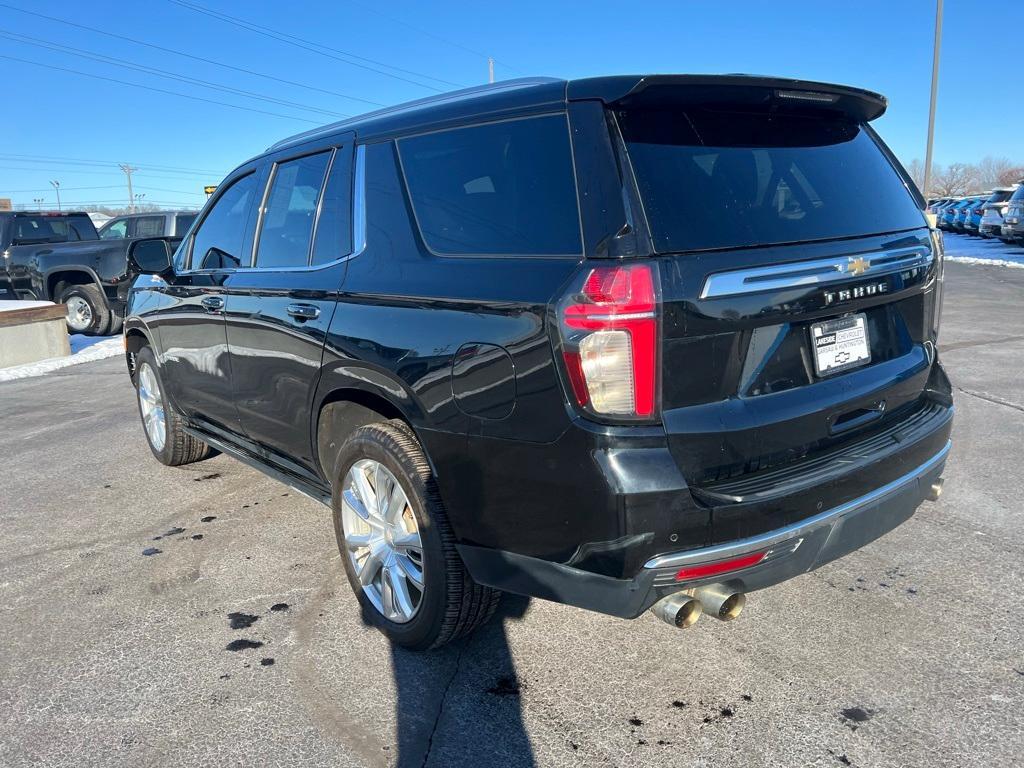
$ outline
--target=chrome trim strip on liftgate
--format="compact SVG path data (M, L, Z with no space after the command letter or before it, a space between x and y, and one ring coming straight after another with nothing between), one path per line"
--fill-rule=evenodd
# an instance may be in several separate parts
M934 259L934 253L926 245L873 254L863 254L742 269L716 273L707 277L700 295L701 299L716 298L807 286L821 285L863 277L872 278L914 268L930 266Z
M907 485L925 474L946 458L952 443L948 442L939 452L912 471L869 493L795 524L758 536L712 547L664 555L651 559L644 565L644 569L651 569L686 566L695 562L704 563L740 556L749 552L760 550L805 535L815 528L833 525L841 518L850 513L900 491Z

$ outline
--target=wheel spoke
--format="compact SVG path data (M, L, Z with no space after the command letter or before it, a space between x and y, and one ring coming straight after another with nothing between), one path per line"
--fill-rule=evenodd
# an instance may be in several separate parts
M368 517L374 513L376 508L376 496L374 490L371 486L365 472L362 467L353 467L352 473L358 496L362 502Z
M390 586L391 603L396 613L406 619L411 618L414 609L405 574L399 567L387 567L385 571L385 582Z
M421 540L418 533L414 532L403 532L393 537L393 545L396 550L421 552L422 548Z
M343 504L351 508L354 513L363 520L369 523L369 513L366 507L353 490L350 488L344 490L342 496Z
M367 555L363 561L361 569L358 574L359 581L363 587L370 585L383 564L378 552L371 546Z
M386 511L388 508L390 500L394 493L394 483L391 478L390 474L382 464L377 463L374 469L374 486L376 505L376 509L379 515L386 520L387 518Z
M422 571L409 557L402 555L396 556L396 562L404 578L411 582L422 592L423 587L423 576Z
M347 547L353 551L369 547L371 540L371 533L353 534L346 534L345 539Z
M384 514L385 519L392 525L398 525L400 518L409 502L404 491L399 484L395 481L393 490Z

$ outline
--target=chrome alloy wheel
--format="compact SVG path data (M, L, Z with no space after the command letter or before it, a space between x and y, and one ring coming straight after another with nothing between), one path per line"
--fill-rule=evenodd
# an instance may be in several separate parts
M67 323L71 329L77 332L83 331L89 328L93 320L93 314L92 309L88 302L80 296L73 296L68 298L65 302L67 309Z
M384 617L396 623L407 623L416 615L423 597L423 547L416 518L405 492L393 474L379 462L371 459L362 459L354 463L345 477L342 495L342 523L347 553L365 595Z
M148 363L143 363L138 370L138 395L143 422L149 441L156 452L163 451L166 439L166 417L158 381L155 372Z

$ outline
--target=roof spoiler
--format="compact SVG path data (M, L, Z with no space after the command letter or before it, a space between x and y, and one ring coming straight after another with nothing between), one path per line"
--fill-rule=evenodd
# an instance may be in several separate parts
M791 79L732 74L728 75L678 75L620 76L591 78L569 81L566 96L571 100L600 100L607 104L621 107L662 105L715 104L726 106L770 106L774 104L804 110L823 111L843 114L860 122L869 122L881 116L887 108L887 100L880 94L854 87Z

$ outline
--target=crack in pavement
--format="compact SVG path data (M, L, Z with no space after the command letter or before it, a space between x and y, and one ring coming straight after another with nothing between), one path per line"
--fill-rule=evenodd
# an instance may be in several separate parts
M463 657L471 644L472 638L467 638L460 649L455 662L455 667L445 686L437 711L433 725L427 741L426 747L421 764L421 768L426 768L432 748L433 739L444 711L449 692L457 677L461 668Z
M956 386L957 390L963 393L985 401L1014 409L1024 413L1024 405L1017 404L1010 401L1004 400L995 396L977 392Z

